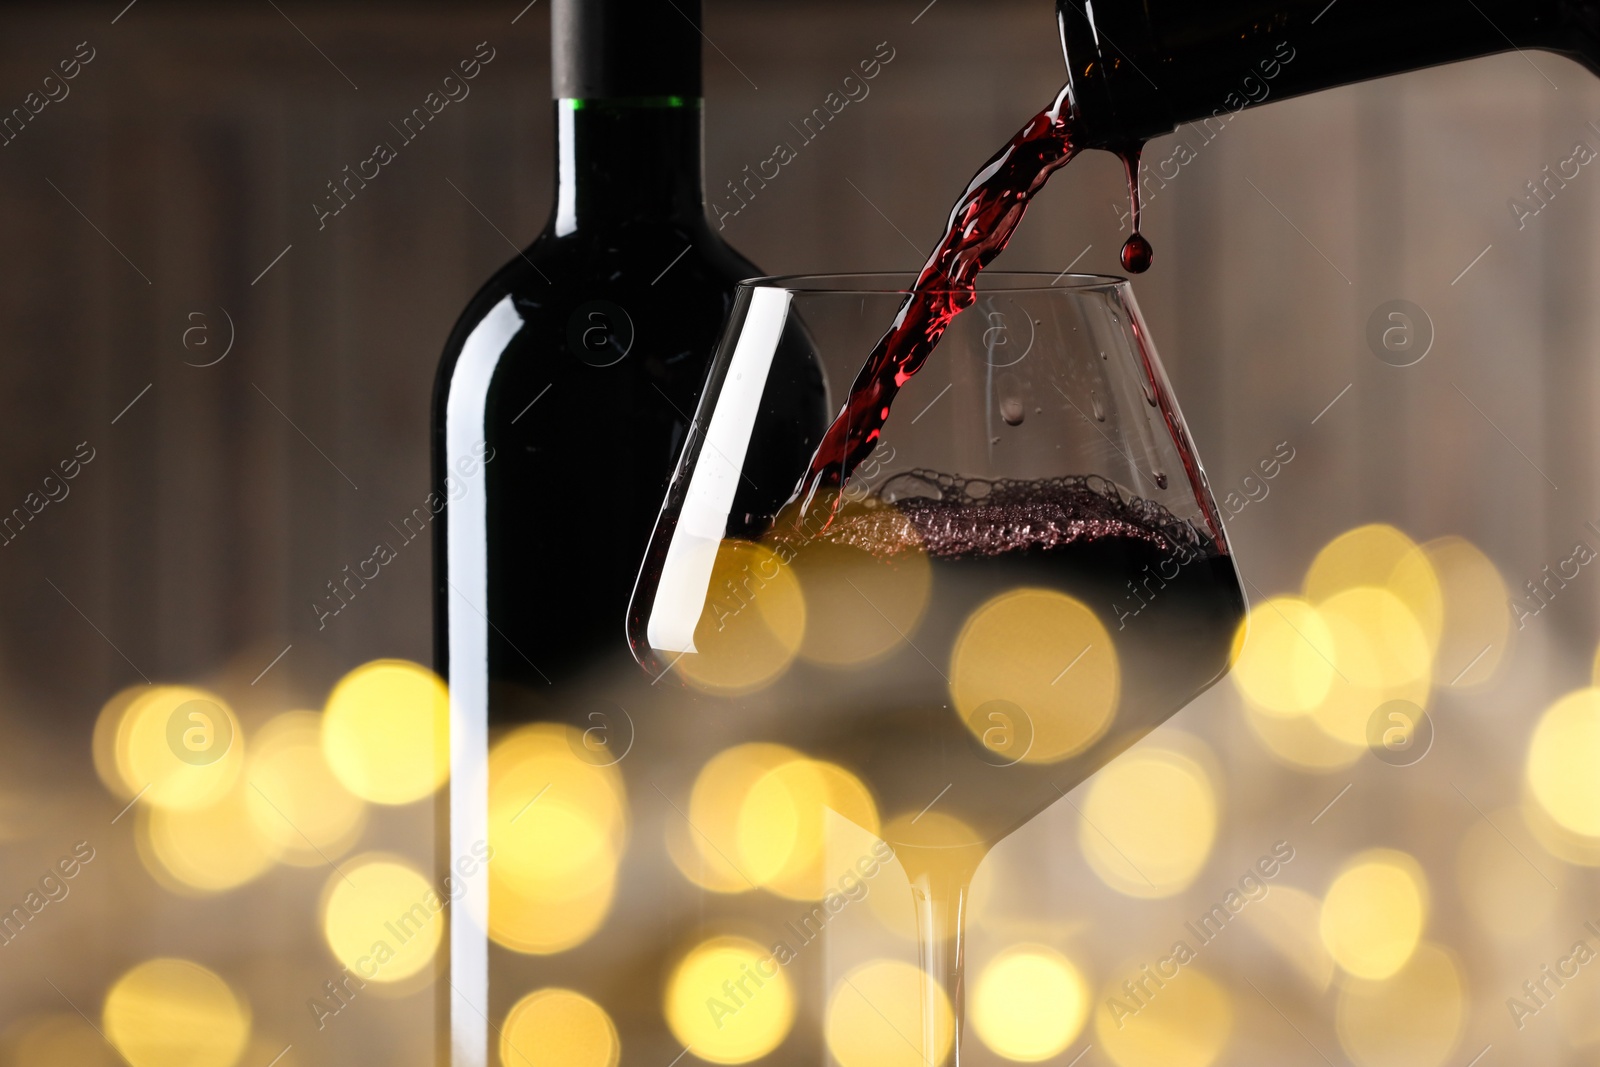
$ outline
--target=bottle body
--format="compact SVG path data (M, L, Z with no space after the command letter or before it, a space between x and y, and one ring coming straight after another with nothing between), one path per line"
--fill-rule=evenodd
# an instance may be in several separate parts
M436 667L449 683L451 776L438 805L436 861L451 887L446 955L435 964L441 1063L469 1067L525 1062L522 1042L535 1040L554 991L604 1002L632 1053L669 1040L652 987L626 979L667 954L675 919L696 904L686 890L668 899L638 876L639 849L628 848L629 797L650 789L644 778L670 761L685 710L633 662L624 631L628 602L738 281L760 272L722 240L706 221L702 176L698 4L637 0L557 0L553 7L556 202L546 229L481 288L453 328L438 371L433 412ZM827 420L818 370L785 400L799 428L786 447L808 449Z
M1262 103L1449 62L1516 49L1537 49L1565 54L1600 72L1600 6L1589 0L1479 0L1469 8L1438 0L1259 0L1196 4L1173 0L1097 3L1091 9L1079 0L1057 0L1058 19L1074 102L1089 144L1098 148L1134 144L1170 132L1184 122L1198 122Z
M487 771L491 741L521 723L558 722L581 731L594 725L584 707L606 677L634 692L649 685L628 654L622 622L638 564L699 394L704 368L736 280L755 271L706 229L643 221L602 240L547 233L499 272L469 305L446 350L435 399L435 492L446 502L444 521L436 523L436 660L451 693L451 778L440 827L439 861L451 868L476 845L493 847L505 818L492 816ZM448 980L439 990L452 1067L483 1067L500 1062L494 1031L531 982L506 976L505 948L493 943L491 895L500 889L493 874L473 880L450 914ZM608 690L613 706L639 708L637 701Z
M738 280L760 272L714 235L704 221L640 217L594 233L580 229L562 235L555 223L524 252L512 258L474 298L453 333L440 368L434 411L436 488L451 504L476 498L471 478L479 478L484 499L484 538L495 564L480 606L494 624L494 675L527 687L556 689L605 661L602 634L626 654L619 603L625 605L672 467L699 396L708 358ZM440 663L450 665L451 522L439 526ZM624 136L629 121L612 121L615 136Z

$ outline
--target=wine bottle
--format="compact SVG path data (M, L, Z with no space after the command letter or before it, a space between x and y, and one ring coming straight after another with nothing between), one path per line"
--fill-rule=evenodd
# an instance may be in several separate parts
M622 674L649 683L629 654L624 622L633 584L738 280L760 272L711 229L703 190L700 7L698 0L553 0L552 37L556 196L550 220L536 239L495 274L470 302L449 336L438 372L433 409L435 661L450 687L451 781L441 803L440 860L444 865L488 839L484 775L490 725L569 718L594 679ZM449 981L440 984L452 1064L473 1067L489 1062L490 974L486 887L480 878L451 910ZM826 422L820 368L807 386L768 400L793 434L783 447L808 455ZM803 345L785 344L777 359L810 359ZM774 475L767 491L781 498L790 486ZM787 472L797 460L773 451Z
M1600 4L1592 0L1404 0L1224 0L1200 4L1179 0L1064 0L1057 0L1059 28L1085 147L1129 146L1172 131L1184 122L1200 122L1262 103L1365 80L1515 49L1542 50L1567 55L1600 74Z
M444 349L435 394L435 489L446 502L444 521L437 523L437 663L455 676L472 669L537 691L580 676L620 646L625 603L736 280L759 272L712 231L705 218L701 160L701 84L697 4L655 4L606 0L556 0L551 11L557 201L544 231L485 285L464 311Z

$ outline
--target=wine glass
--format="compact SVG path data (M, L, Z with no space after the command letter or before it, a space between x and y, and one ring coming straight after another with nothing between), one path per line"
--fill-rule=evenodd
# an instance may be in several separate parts
M922 978L922 1059L933 1067L960 1057L962 914L969 880L986 851L1214 683L1225 671L1246 604L1215 504L1127 281L1109 276L986 273L919 373L899 380L892 411L861 404L862 361L908 304L910 278L875 274L758 279L741 284L634 591L627 627L634 654L657 681L668 679L737 710L718 719L723 735L786 746L843 773L865 798L812 789L814 799L886 840L905 871L915 904ZM783 398L814 388L819 364L830 410L882 426L867 455L828 455L841 434L795 422ZM777 827L742 827L741 840L767 840L793 832L793 799Z

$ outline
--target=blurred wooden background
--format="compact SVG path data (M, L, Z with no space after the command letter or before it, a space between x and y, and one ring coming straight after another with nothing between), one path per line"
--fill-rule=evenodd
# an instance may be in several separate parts
M426 492L426 407L438 345L475 287L544 223L551 186L547 11L485 4L287 7L139 2L112 25L113 5L10 6L1 17L0 104L12 108L84 40L96 57L0 154L0 371L10 416L0 424L0 511L16 506L85 439L97 457L0 557L0 659L7 682L83 728L104 693L132 679L189 676L227 663L251 677L292 641L277 677L314 695L346 664L381 653L427 658L427 557L419 544L321 633L310 603ZM1191 129L1149 146L1155 163L1184 138L1197 156L1150 196L1147 226L1159 259L1137 288L1214 482L1229 486L1282 439L1300 451L1292 473L1234 526L1245 569L1263 586L1339 527L1381 516L1421 536L1457 531L1484 544L1511 577L1532 577L1594 518L1594 241L1597 187L1587 168L1519 233L1506 201L1581 140L1600 146L1600 85L1564 59L1510 55L1281 104L1242 116L1208 144ZM727 226L728 237L770 272L913 267L972 168L1058 87L1062 69L1045 0L942 0L918 17L918 3L709 2L706 172L713 196L886 40L896 55L870 90ZM1122 196L1116 161L1092 154L1055 181L1001 262L1015 268L1114 270ZM487 39L497 54L471 88L320 233L312 204L479 42ZM1424 306L1438 334L1428 359L1404 370L1380 364L1364 342L1368 313L1393 297ZM1553 609L1589 641L1592 595ZM1347 384L1354 386L1314 427L1310 421Z
M427 410L437 352L457 312L480 283L544 224L552 186L547 3L216 4L115 1L7 6L0 13L0 111L10 111L84 41L95 58L0 154L0 516L19 506L84 441L95 459L0 552L0 671L4 836L27 836L28 805L63 781L89 784L88 733L102 701L130 682L227 678L267 706L316 705L340 672L377 655L429 660L429 559L420 541L320 632L311 604L427 493ZM1393 521L1418 539L1460 533L1490 553L1513 588L1565 557L1600 511L1596 493L1596 256L1600 171L1587 166L1520 230L1506 202L1583 143L1600 147L1600 84L1566 60L1513 54L1274 105L1240 117L1210 144L1189 130L1151 144L1146 159L1160 162L1183 137L1197 153L1146 205L1157 265L1136 287L1215 487L1225 493L1284 440L1297 459L1230 527L1242 570L1262 592L1292 588L1317 546L1359 521ZM726 227L730 240L770 272L912 268L972 170L1060 87L1063 70L1047 0L707 1L706 173L713 197L886 41L895 57L858 101ZM1118 163L1092 155L1055 179L1001 263L1017 269L1114 271L1124 193ZM483 40L496 50L466 100L450 106L321 232L312 204ZM1538 617L1541 684L1525 713L1587 678L1600 582L1576 587ZM1424 307L1436 334L1428 358L1409 368L1380 363L1365 340L1369 315L1394 298ZM247 683L292 644L257 687Z

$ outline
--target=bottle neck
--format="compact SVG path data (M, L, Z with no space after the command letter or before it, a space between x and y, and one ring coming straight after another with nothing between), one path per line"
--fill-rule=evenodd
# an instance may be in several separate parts
M1190 0L1099 0L1091 9L1081 0L1058 0L1057 7L1073 98L1089 146L1102 147L1136 143L1171 131L1184 122L1224 122L1246 107L1332 87L1517 48L1559 51L1596 69L1595 26L1600 5L1593 0L1478 0L1468 7L1449 0L1219 0L1198 5Z
M693 226L704 222L701 99L669 96L662 97L556 100L557 159L555 229L556 236L646 222Z

